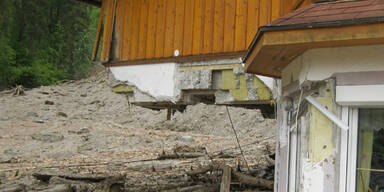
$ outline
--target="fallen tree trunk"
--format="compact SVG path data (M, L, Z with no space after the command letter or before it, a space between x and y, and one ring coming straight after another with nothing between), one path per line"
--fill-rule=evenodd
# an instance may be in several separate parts
M189 172L187 172L187 175L191 176L195 176L195 175L207 173L208 171L221 170L222 170L222 165L216 164L211 164L209 165L195 169Z
M26 190L25 186L21 184L17 184L19 185L16 185L8 187L1 189L0 188L0 192L25 192Z
M51 178L55 176L61 178L68 180L79 181L98 182L104 181L104 180L112 178L117 178L120 176L101 175L75 175L77 174L69 175L54 174L46 173L33 173L32 176L39 180L46 182L48 182Z
M266 179L255 177L236 171L232 171L232 175L239 180L239 182L245 185L253 186L258 187L262 187L268 189L273 189L274 183L275 182ZM224 165L216 164L211 164L200 168L198 168L187 173L189 176L193 177L199 174L203 174L208 172L210 171L219 170L223 170L225 166Z
M238 179L240 183L247 185L259 187L263 187L269 189L273 189L274 183L273 181L268 180L251 176L245 174L240 172L234 171L231 173L235 176L234 177Z
M172 154L163 154L159 155L157 159L160 160L175 159L179 159L196 158L201 157L205 155L204 153L183 153L177 154L179 153L176 153Z

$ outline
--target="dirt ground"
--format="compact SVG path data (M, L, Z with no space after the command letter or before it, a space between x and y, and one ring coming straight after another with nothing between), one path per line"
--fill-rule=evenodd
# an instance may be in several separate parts
M212 161L211 155L217 154L221 151L232 154L231 158L223 158L219 160L231 165L240 164L244 167L245 163L242 159L237 146L235 137L230 125L225 106L219 106L200 104L193 106L188 106L185 113L176 112L171 121L166 121L166 111L155 111L128 104L126 96L113 93L107 83L107 76L105 72L101 72L89 78L78 81L72 81L52 86L48 86L27 90L23 96L13 96L7 91L0 92L0 190L8 186L21 183L27 186L28 190L38 190L40 186L31 174L38 172L61 174L89 174L128 175L132 178L136 175L153 175L154 169L162 169L161 166L172 167L165 174L177 175L180 170L189 170ZM252 110L229 107L229 111L249 165L254 166L269 165L274 161L267 156L274 152L274 142L275 120L263 118L259 110ZM177 160L154 161L161 153L171 154L177 149L189 148L187 146L197 149L204 149L205 157ZM141 160L146 160L147 166Z

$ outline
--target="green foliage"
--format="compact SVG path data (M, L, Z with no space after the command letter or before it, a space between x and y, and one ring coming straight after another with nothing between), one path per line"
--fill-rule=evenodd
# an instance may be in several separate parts
M28 87L35 87L41 85L47 85L55 83L63 79L83 78L91 65L90 57L92 50L94 36L95 37L98 12L98 8L88 6L73 0L0 0L0 89L18 84Z

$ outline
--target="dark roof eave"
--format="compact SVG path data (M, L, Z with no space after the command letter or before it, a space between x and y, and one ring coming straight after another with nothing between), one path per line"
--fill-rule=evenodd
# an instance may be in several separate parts
M260 39L264 32L275 31L293 30L298 29L306 29L321 28L334 27L338 27L363 24L379 23L384 22L384 17L371 17L369 18L364 18L347 20L331 21L321 22L307 23L295 24L275 26L268 26L268 25L260 27L256 35L243 58L243 63L247 60L252 51L255 47L259 39Z

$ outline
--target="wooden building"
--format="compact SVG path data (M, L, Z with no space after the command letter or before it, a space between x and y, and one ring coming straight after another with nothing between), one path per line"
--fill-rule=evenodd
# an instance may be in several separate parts
M101 8L94 48L92 59L101 61L110 71L111 75L118 81L112 84L116 92L128 93L131 102L140 105L153 108L162 108L172 106L183 106L200 102L215 104L246 105L247 107L268 108L268 113L273 113L273 79L259 76L246 75L241 61L258 30L259 26L265 25L278 18L312 2L311 0L78 0Z
M100 21L96 41L102 38L101 61L109 66L114 65L125 65L196 60L223 58L231 58L243 55L252 41L259 27L264 25L298 8L311 3L311 0L85 0L81 0L101 7Z
M281 79L280 93L277 100L278 125L276 138L275 185L275 191L284 192L375 192L384 190L384 53L384 0L362 0L358 1L347 1L317 4L305 7L260 28L244 60L247 73L260 74Z

